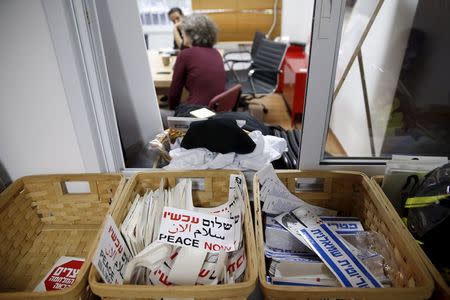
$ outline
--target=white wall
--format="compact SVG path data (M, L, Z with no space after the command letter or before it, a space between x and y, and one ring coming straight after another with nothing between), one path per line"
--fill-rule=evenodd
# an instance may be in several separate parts
M308 43L309 45L311 35L312 23L314 4L314 0L283 0L282 5L281 32L282 36L289 36L290 40L291 41Z
M117 119L122 140L125 149L139 142L145 143L154 138L156 134L162 131L162 124L157 101L147 57L142 29L138 13L137 3L118 0L97 0L96 3L101 31L112 95Z
M410 31L414 18L418 0L391 0L385 1L362 47L362 52L373 131L376 157L380 154L397 84ZM333 105L330 126L336 136L349 156L371 156L370 144L359 70L356 59ZM374 9L376 1L360 1L356 3L342 37L337 68L337 79L341 77L344 70Z
M12 0L1 0L0 5L0 135L0 161L13 180L24 175L63 172L84 172L85 169L76 138L60 75L43 8L40 1Z
M169 28L165 26L160 28L155 28L151 26L143 26L143 30L148 36L148 43L149 49L157 50L161 48L173 48L173 43L174 41L172 29L172 25L171 24Z

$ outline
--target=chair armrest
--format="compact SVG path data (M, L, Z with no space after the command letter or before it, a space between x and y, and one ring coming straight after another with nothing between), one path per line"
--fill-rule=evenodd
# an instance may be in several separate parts
M232 54L247 54L251 55L250 51L244 50L242 51L234 51L226 52L223 56L223 58L226 58L227 55Z
M255 68L249 69L248 76L251 77L253 76L255 72L265 72L278 74L282 73L282 70L274 69Z
M236 73L236 71L234 68L235 64L238 63L248 63L250 64L254 62L251 60L226 60L225 59L224 64L228 66L229 69L232 73L237 83L241 81Z
M224 63L250 63L254 62L250 59L226 59L228 60L224 60Z

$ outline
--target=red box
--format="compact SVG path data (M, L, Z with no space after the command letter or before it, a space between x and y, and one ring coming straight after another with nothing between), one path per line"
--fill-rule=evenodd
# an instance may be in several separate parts
M295 45L290 45L287 49L285 56L282 62L281 69L280 67L281 72L278 76L278 83L276 92L281 93L283 92L284 80L284 76L283 74L284 68L286 64L286 60L289 58L304 58L305 56L304 48L303 46Z
M304 111L304 102L308 69L308 58L305 54L303 57L290 57L286 58L286 63L283 70L284 79L283 82L283 94L291 113L291 119L293 124L296 119L300 119Z

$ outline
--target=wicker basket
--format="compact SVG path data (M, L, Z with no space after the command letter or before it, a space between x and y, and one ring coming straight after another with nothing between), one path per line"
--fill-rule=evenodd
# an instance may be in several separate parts
M125 180L121 175L109 174L73 174L69 175L48 175L24 177L16 181L0 195L0 299L30 299L34 298L67 299L78 299L86 296L87 278L91 258L99 230L106 214L110 208L110 203L115 203L125 184ZM76 280L71 287L60 291L44 292L33 292L33 290L46 274L60 256L84 257L86 260L79 272ZM84 182L89 184L90 193L67 193L67 182Z
M432 299L450 299L450 288L444 279L431 261L425 253L420 246L417 245L417 249L419 254L426 266L431 275L434 280L435 288L433 294ZM381 188L384 176L375 176L371 178L374 183L374 187L376 191L380 194L380 197L385 198L385 201L389 202L385 194ZM401 223L401 227L404 231L404 235L410 235L413 240L413 238L409 231L402 221ZM393 214L397 215L397 218L400 218L396 212L393 206L388 208L391 209Z
M168 297L206 299L218 299L222 298L233 299L246 298L255 289L257 275L256 258L256 251L251 214L247 192L245 192L245 199L246 211L244 221L244 227L247 264L244 281L240 283L223 285L169 286L129 285L112 285L103 283L96 269L92 268L89 275L89 283L94 293L105 299L143 299ZM212 171L187 171L181 172L163 171L137 174L128 182L113 213L113 218L118 225L122 223L137 193L143 195L147 189L154 190L159 188L161 178L166 178L166 188L175 186L178 179L187 178L204 178L204 190L193 190L194 205L204 207L213 207L224 203L228 200L229 184L229 178L231 174L243 174L239 171L221 170Z
M430 297L433 289L433 282L422 262L417 258L415 246L409 236L405 235L399 223L399 219L393 215L391 210L387 209L388 203L375 192L371 182L365 174L353 172L332 172L310 171L306 172L292 171L278 171L277 175L290 191L300 198L312 204L337 210L341 215L359 217L365 229L380 232L385 236L394 253L395 260L405 277L403 281L396 280L393 288L367 289L362 288L324 287L305 287L272 285L266 282L266 262L264 254L264 240L262 215L259 194L260 186L256 175L254 179L256 235L259 269L259 280L266 299L318 299L322 298L355 299L424 299ZM323 183L323 189L319 192L296 192L297 178L320 178Z

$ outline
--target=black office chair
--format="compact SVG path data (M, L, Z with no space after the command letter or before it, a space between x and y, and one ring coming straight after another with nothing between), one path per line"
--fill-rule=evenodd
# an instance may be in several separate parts
M270 41L264 38L260 42L258 49L249 68L246 71L247 74L245 78L241 78L236 75L229 77L227 82L227 86L231 86L238 83L242 85L242 95L247 96L247 100L250 98L255 98L273 93L276 89L278 82L278 76L287 48L287 44Z
M251 50L250 51L246 50L238 51L232 51L225 53L223 57L224 59L224 64L230 69L227 73L227 77L232 77L236 76L240 78L246 79L245 78L248 72L246 69L242 70L235 70L235 64L240 63L252 63L253 59L254 58L259 47L260 41L265 38L265 34L256 30L254 37ZM232 58L232 56L237 54L248 54L249 59L236 58Z

